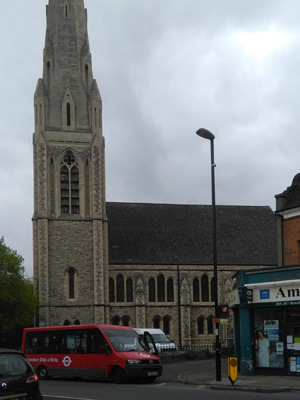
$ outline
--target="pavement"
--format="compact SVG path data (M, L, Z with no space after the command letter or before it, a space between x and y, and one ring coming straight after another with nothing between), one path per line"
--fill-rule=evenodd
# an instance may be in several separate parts
M216 390L222 390L241 391L267 393L271 393L293 391L300 391L300 376L272 375L257 375L247 376L238 374L238 377L234 384L231 383L228 377L227 359L222 359L221 364L221 381L216 381L216 371L212 364L215 366L215 359L213 358L201 365L196 363L194 370L190 365L191 369L178 375L178 380L185 384L210 386L211 389Z

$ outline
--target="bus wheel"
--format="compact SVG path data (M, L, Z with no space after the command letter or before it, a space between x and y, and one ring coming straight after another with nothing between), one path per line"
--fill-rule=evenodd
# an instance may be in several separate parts
M37 373L40 380L43 380L47 379L48 375L48 372L46 367L45 366L41 366L37 369Z
M112 372L112 376L114 383L119 384L121 384L125 382L126 381L126 377L124 369L123 369L119 367L115 367Z

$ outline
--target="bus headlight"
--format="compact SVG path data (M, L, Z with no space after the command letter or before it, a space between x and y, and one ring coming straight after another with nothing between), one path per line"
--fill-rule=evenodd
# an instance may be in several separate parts
M126 361L128 366L129 365L136 365L141 363L143 361L136 359L128 359Z

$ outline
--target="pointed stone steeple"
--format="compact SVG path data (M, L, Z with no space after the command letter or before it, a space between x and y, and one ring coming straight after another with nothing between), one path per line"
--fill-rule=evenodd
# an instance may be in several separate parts
M93 87L93 99L97 84L93 77L90 51L87 28L87 13L82 0L50 0L47 6L47 26L44 53L43 78L38 83L36 97L42 96L47 97L47 103L45 120L46 126L60 130L66 127L72 130L88 130L92 125L92 109L96 108L90 103L90 92ZM98 88L96 88L97 96L96 102L98 109L101 105L101 99ZM73 98L75 104L68 106L68 95ZM63 103L65 108L61 108Z
M100 322L108 322L108 275L107 224L105 194L104 140L102 136L102 103L97 83L93 76L87 29L87 14L82 0L50 0L46 8L47 24L43 63L43 75L38 81L34 97L35 115L35 131L33 136L34 156L34 213L33 220L34 242L34 267L35 289L39 296L40 311L39 322L47 325L62 324L66 321L72 322L76 320L87 323Z

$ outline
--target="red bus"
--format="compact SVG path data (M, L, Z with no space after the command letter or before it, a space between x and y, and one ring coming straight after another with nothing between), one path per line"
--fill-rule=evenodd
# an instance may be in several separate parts
M46 379L51 376L77 377L105 379L111 379L116 383L122 383L131 378L142 378L149 382L154 382L157 377L161 376L163 368L159 357L148 352L150 342L155 347L153 340L148 332L144 342L131 327L111 325L94 325L57 326L51 327L28 328L24 330L22 341L22 351L30 363L35 368L40 379Z

